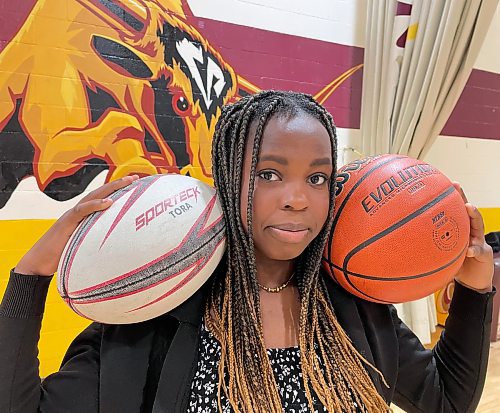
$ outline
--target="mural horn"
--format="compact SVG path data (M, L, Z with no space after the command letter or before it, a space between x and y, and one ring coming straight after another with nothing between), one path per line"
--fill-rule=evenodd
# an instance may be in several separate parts
M238 89L236 98L240 98L249 94L254 94L260 92L262 89L252 83L246 79L239 75L236 75Z
M318 102L323 105L326 101L331 95L344 81L361 68L364 64L360 64L353 67L345 72L335 79L314 95L314 99Z
M348 78L356 72L363 67L363 63L353 67L346 71L336 78L313 96L320 104L324 104L326 101L339 86ZM238 93L237 97L241 97L247 94L252 94L261 91L261 88L255 85L243 77L237 74Z

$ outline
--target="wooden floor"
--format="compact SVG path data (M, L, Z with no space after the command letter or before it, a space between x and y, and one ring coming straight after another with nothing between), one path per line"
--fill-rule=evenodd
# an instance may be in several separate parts
M492 343L490 349L490 357L486 381L482 397L477 410L475 411L478 413L500 413L500 340L495 343ZM403 412L404 411L394 406L393 407L395 413Z
M500 412L500 342L496 342L491 345L489 365L488 370L485 387L477 412L484 413L494 413Z

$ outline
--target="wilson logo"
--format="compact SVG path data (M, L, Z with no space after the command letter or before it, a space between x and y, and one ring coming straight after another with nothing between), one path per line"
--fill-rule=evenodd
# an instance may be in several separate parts
M371 214L377 211L377 209L391 199L403 189L412 183L426 176L437 172L432 166L425 164L416 164L398 171L380 184L372 191L362 199L361 203L363 208L366 212Z

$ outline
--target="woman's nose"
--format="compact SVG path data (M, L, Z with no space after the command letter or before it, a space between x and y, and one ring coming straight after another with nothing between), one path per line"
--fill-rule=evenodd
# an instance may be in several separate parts
M303 210L307 208L309 204L306 189L302 184L288 184L284 189L282 195L281 204L283 209L294 210Z

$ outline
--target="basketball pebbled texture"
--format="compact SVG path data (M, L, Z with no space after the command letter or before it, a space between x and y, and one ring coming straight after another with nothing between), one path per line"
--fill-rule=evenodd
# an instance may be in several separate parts
M346 290L366 300L384 303L396 303L409 301L425 297L442 287L453 278L463 262L469 240L470 221L461 196L447 177L427 163L400 155L381 155L356 161L341 168L337 176L336 201L332 231L324 253L323 266Z
M169 174L145 177L112 194L113 204L109 209L92 214L83 220L66 245L58 269L58 291L67 304L81 316L104 323L115 324L133 323L147 320L165 313L179 305L196 292L211 275L220 261L225 250L225 228L221 209L217 201L215 190L201 181L182 175Z

